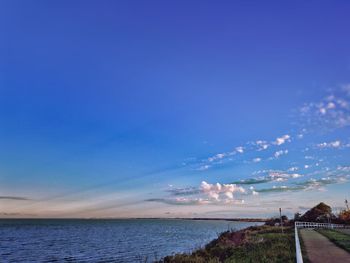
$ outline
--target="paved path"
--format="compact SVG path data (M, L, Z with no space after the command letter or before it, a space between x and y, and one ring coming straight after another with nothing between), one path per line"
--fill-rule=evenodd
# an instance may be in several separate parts
M300 235L304 243L307 253L309 259L311 263L350 263L350 253L338 247L321 234L313 230L309 229L300 229Z

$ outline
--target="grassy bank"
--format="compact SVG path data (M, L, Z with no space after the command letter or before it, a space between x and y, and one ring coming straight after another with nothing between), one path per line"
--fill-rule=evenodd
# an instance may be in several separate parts
M281 233L280 227L262 226L257 227L250 227L236 232L230 231L222 233L219 237L208 244L203 248L195 251L190 254L178 254L164 258L161 262L166 263L180 263L184 262L193 263L222 262L229 263L268 262L295 263L295 257L294 234L292 228L285 228L284 234Z
M336 230L326 229L319 229L318 232L325 236L334 243L341 248L342 248L350 252L350 235L345 234L337 231Z

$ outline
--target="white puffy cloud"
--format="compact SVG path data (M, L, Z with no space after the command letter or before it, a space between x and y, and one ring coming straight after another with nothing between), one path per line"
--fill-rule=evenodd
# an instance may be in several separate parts
M236 147L235 150L240 153L243 153L244 151L244 147L240 146L238 147Z
M221 183L212 184L202 181L201 186L200 184L200 189L211 201L222 202L220 201L226 202L232 200L234 200L234 194L237 193L241 194L246 193L246 190L242 187L235 184L219 184Z
M212 199L217 200L215 201L219 201L219 194L216 192L214 192L210 191L209 193L208 191L208 196Z
M292 171L290 172L297 171L299 168L295 166L294 166L292 167L291 167L286 171Z
M323 115L325 115L329 109L330 110L331 110L336 108L336 104L333 102L327 102L329 103L325 104L322 103L318 105L319 109L319 112Z
M288 154L288 150L278 150L280 151L276 151L274 154L274 157L277 158L281 157L280 156Z
M254 158L253 161L255 163L261 162L263 160L261 158L257 157L258 158Z
M220 153L216 155L216 158L221 159L225 157L225 154L224 153Z
M275 142L274 143L274 144L279 145L281 145L287 142L290 142L291 140L291 139L290 135L286 134L287 135L284 135L280 137L276 138Z
M340 140L336 140L336 141L329 142L325 142L317 144L316 147L319 148L337 148L341 147L341 142Z
M200 188L204 191L210 191L211 187L211 185L204 181L202 181Z
M326 96L321 100L317 102L312 102L304 104L299 110L299 114L300 112L298 123L300 124L310 132L320 131L324 132L326 131L330 131L348 126L350 126L350 94L348 90L350 83L338 89L334 90L330 95Z
M258 151L266 150L269 146L269 145L266 141L262 140L259 140L254 143L258 146Z
M224 193L226 197L230 199L234 199L233 194L232 192L226 192Z
M217 193L226 192L233 192L231 193L237 192L244 193L245 191L243 187L238 186L235 184L219 184L221 183L212 184L202 181L200 188L203 192L219 192Z

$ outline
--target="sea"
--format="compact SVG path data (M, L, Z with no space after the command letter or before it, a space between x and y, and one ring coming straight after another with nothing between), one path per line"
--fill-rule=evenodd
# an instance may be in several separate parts
M188 253L203 246L223 232L232 229L238 230L253 225L258 225L262 223L223 221L225 220L192 220L170 219L70 219L0 219L0 262L75 262L123 262L127 263L142 262L153 262L166 256L178 253Z

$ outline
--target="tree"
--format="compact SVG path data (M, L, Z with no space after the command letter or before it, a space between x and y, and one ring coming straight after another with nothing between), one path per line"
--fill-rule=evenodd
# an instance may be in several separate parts
M298 212L294 214L294 221L300 221L301 217L301 214Z
M350 223L350 210L344 210L342 211L341 211L339 215L339 219L341 223Z
M300 219L301 221L312 222L322 222L326 223L330 220L334 220L336 218L333 213L332 215L332 211L331 207L322 202L316 206L306 212Z

